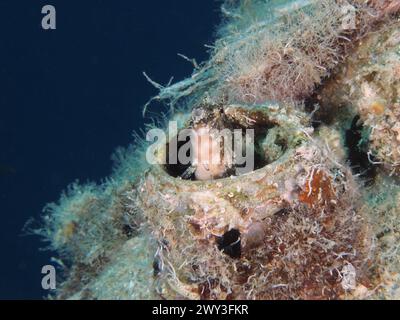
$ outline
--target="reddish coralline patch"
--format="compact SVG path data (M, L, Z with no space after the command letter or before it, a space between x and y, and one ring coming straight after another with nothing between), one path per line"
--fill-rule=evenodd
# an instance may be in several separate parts
M325 205L329 204L334 197L334 190L331 183L330 179L323 171L317 170L309 177L303 189L300 193L298 197L299 201L304 203L310 206L321 205Z

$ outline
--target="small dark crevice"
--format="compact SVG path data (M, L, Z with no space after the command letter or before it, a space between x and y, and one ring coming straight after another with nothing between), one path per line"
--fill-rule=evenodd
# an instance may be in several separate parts
M321 101L320 93L324 87L324 84L320 84L315 90L315 93L304 100L304 104L305 110L311 117L311 124L314 129L318 129L323 123L328 125L332 123L335 117L335 113L329 111L335 108L331 104L328 108L325 101Z
M319 128L324 121L329 123L330 119L324 119L324 116L321 111L319 105L319 101L313 96L305 100L304 105L305 103L305 111L310 114L311 118L311 124L312 126L315 130Z
M371 161L375 161L374 157L370 155L371 162L368 157L368 147L367 143L363 137L363 130L365 130L359 116L358 115L353 118L351 126L346 132L345 138L346 144L348 151L348 159L350 163L353 173L358 175L365 180L365 184L368 185L372 184L376 174L377 169L377 165L372 164Z
M126 224L122 225L122 232L128 239L132 238L138 234L137 230L138 229L133 226L129 224Z
M290 213L290 209L288 208L283 208L274 213L274 216L278 218L283 218L289 215Z
M161 265L160 261L158 257L155 257L153 261L152 268L153 266L153 276L156 277L161 273Z
M235 229L228 230L222 237L218 237L216 241L217 245L218 245L218 249L232 258L240 258L241 256L241 242L240 237L241 235L239 230Z
M391 232L391 229L387 227L385 227L382 231L377 234L376 237L378 239L380 239L386 235Z

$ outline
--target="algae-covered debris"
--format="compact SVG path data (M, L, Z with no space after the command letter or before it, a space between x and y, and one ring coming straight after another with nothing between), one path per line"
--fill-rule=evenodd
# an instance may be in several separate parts
M194 65L193 75L182 81L164 86L145 76L160 91L144 108L145 113L155 99L167 104L172 108L163 125L146 127L147 134L126 150L117 151L114 173L103 184L71 185L58 202L45 207L42 226L34 231L43 236L62 261L64 278L59 283L55 298L66 299L388 299L399 297L400 272L399 229L399 163L400 159L399 98L400 65L399 0L354 0L238 1L226 0L221 7L222 21L208 61ZM144 139L158 137L157 143L147 145Z

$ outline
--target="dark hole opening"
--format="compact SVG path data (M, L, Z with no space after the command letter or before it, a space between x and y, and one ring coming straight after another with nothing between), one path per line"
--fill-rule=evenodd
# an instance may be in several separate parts
M178 137L174 137L171 143L167 144L166 152L167 152L165 169L168 174L174 177L181 177L187 180L195 180L194 172L190 172L191 162L185 164L179 161L179 156L178 158L179 151L184 145L190 141L189 137L184 141L178 141ZM171 147L172 142L177 146L176 150L170 150L170 145Z
M122 232L127 238L131 238L137 235L137 229L133 226L129 224L125 224L123 225L122 226Z
M160 274L161 270L161 267L159 259L156 257L153 261L153 265L152 263L153 269L153 276L156 277Z
M165 171L170 175L174 177L180 177L186 180L196 180L194 172L195 170L190 162L188 163L182 163L178 156L181 148L191 141L189 137L184 141L178 141L178 137L174 137L167 145L166 152L167 152L166 159L166 164L164 167ZM253 170L259 169L267 165L268 163L263 152L262 143L263 139L265 138L268 131L268 127L260 126L256 126L249 129L254 129L254 166ZM235 168L246 168L248 163L244 162L243 164L236 164L230 169L226 171L222 178L228 177L235 174ZM284 151L287 147L286 141L277 141ZM245 136L245 128L238 128L243 131L243 142L248 143L247 139ZM189 148L186 155L190 158L192 156ZM243 151L243 156L245 156L247 151ZM232 142L232 151L233 149L233 140ZM170 150L171 146L174 147ZM176 145L176 150L174 150Z
M376 173L377 166L373 164L369 161L368 154L368 147L367 143L363 137L363 130L364 128L359 116L358 115L353 118L351 126L346 132L346 144L348 151L348 159L350 163L353 173L357 174L361 177L365 179L365 184L369 185L372 183ZM374 157L370 154L371 161L375 161Z
M216 240L217 246L218 244L218 249L232 258L240 258L241 254L241 245L240 234L239 230L235 229L228 230L222 237L218 237Z

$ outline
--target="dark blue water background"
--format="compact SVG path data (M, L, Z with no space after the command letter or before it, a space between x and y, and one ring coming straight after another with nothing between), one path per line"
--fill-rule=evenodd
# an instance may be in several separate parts
M0 299L39 299L48 294L41 287L41 266L50 263L51 252L40 252L39 247L44 246L37 237L21 236L24 223L31 217L38 218L44 205L58 199L60 192L75 179L99 181L110 173L111 165L110 155L117 146L129 144L132 140L132 131L143 126L142 105L157 91L142 77L142 71L146 71L156 81L166 83L172 75L179 80L190 74L193 67L176 55L181 52L200 61L205 60L208 55L203 45L212 43L214 29L219 19L218 8L220 3L210 0L96 0L74 1L0 0L0 229ZM41 7L46 4L55 5L57 12L57 30L45 31L41 28Z

